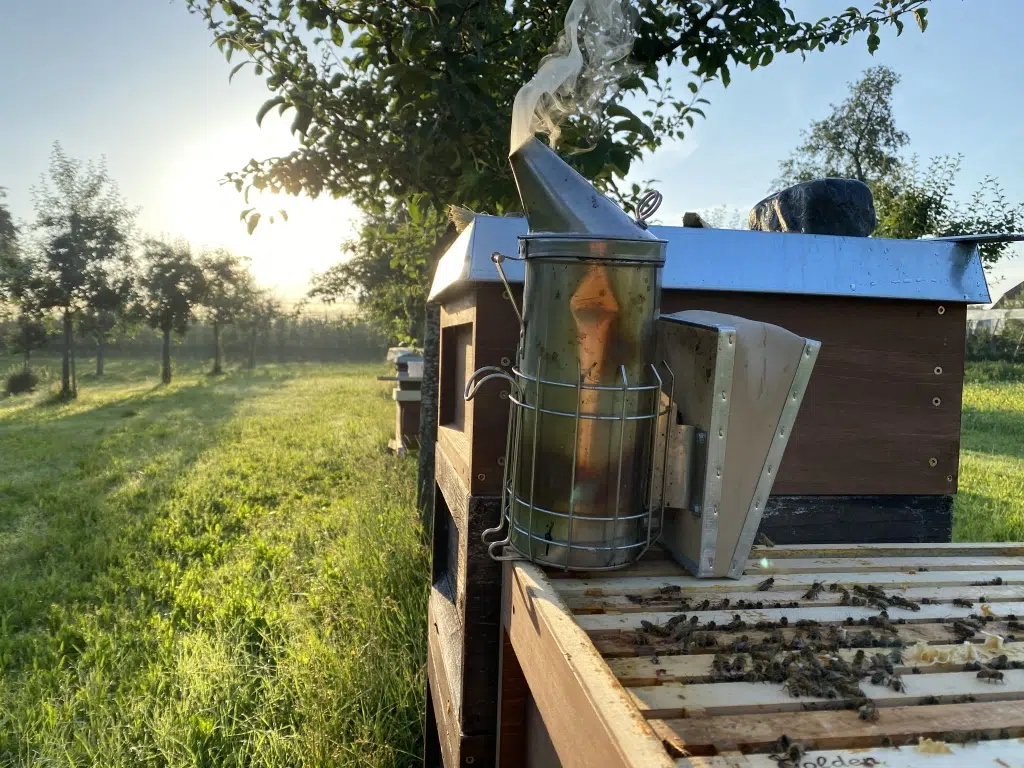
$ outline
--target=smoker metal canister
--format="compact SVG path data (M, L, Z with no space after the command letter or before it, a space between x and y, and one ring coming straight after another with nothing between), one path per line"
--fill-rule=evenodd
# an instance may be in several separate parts
M512 464L510 504L511 543L519 551L540 562L572 568L610 568L632 562L659 532L651 530L649 488L658 383L652 367L655 351L654 323L659 313L661 268L664 262L664 240L632 239L546 233L520 238L520 254L526 263L523 312L524 326L518 370L523 405Z

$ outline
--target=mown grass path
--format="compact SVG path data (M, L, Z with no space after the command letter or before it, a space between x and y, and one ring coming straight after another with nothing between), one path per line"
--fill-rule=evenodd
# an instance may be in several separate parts
M393 458L384 451L394 411L386 389L374 381L377 367L294 365L211 378L188 371L164 389L129 364L113 363L104 383L85 381L79 401L65 406L44 405L38 397L0 400L0 765L196 766L414 765L423 705L427 555L413 510L414 463Z

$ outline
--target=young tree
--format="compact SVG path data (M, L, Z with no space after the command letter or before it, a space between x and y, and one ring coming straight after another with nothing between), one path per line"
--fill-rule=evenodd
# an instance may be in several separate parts
M67 156L56 142L51 155L48 184L46 180L35 190L36 228L41 237L41 248L33 266L33 289L41 308L58 310L61 318L63 337L61 396L66 399L77 395L73 374L73 322L76 313L86 308L106 275L128 257L135 211L127 208L110 178L103 162L84 164Z
M868 183L890 176L900 164L899 152L909 141L908 134L896 128L892 110L893 89L900 81L900 76L888 66L877 66L868 69L858 81L848 84L849 97L839 105L831 105L831 114L823 120L813 121L809 130L802 133L805 142L795 149L790 157L780 163L780 177L773 183L777 189L816 178L831 177L853 178Z
M14 284L19 280L20 264L18 245L19 230L4 202L6 195L6 189L0 186L0 303L11 300L14 290Z
M281 304L278 299L266 290L256 289L249 293L241 311L236 320L237 325L246 338L247 350L246 368L251 369L255 368L256 362L256 345L258 337L267 337L278 318L282 316Z
M963 203L955 197L955 184L961 168L962 156L933 158L925 171L921 171L915 158L900 164L892 173L872 184L878 218L875 236L910 239L929 236L946 236L983 233L1017 232L1024 228L1024 203L1012 204L1008 202L998 181L990 176L983 179L967 202ZM1008 250L1010 243L982 243L979 248L983 262L989 268Z
M31 356L32 352L45 346L48 336L48 330L43 316L29 306L22 304L13 325L9 330L4 339L5 345L12 354L23 354L23 368L26 372L30 370Z
M300 148L286 156L254 161L228 178L239 188L348 197L372 219L403 205L418 208L427 220L440 221L449 202L496 213L519 210L518 194L508 166L510 121L515 93L532 77L543 54L555 47L569 1L488 3L466 0L438 3L410 3L405 0L314 2L286 0L186 0L189 9L203 17L225 57L244 56L234 71L250 64L257 75L266 74L271 97L256 113L257 122L272 110L291 113ZM922 0L880 0L866 13L854 8L814 21L798 20L786 0L672 0L646 3L635 25L637 39L629 63L634 73L607 91L624 90L638 106L635 113L619 101L602 115L575 118L561 131L570 163L601 188L613 192L636 160L671 138L680 138L702 111L701 86L712 81L730 82L732 68L767 66L778 53L804 53L848 42L855 34L866 33L869 50L878 47L880 26L902 27L912 14L923 29L927 11ZM673 81L667 73L677 62L690 71ZM394 297L393 315L404 315L404 292ZM375 248L375 238L360 238L359 247ZM358 285L358 292L374 293L379 286ZM255 226L260 214L249 209L249 226Z
M162 333L162 354L161 381L166 384L171 383L172 375L170 348L172 332L181 335L185 333L204 294L205 286L203 271L193 257L190 246L184 242L170 244L154 240L147 240L144 244L143 270L140 282L140 309L148 324Z
M218 375L222 373L221 331L225 325L234 323L244 310L247 302L254 289L253 279L248 266L248 259L239 257L224 249L216 249L203 255L200 260L200 265L204 274L205 290L201 303L212 326L214 337L214 362L211 374Z
M424 215L412 216L405 206L397 206L392 210L376 215L367 216L361 225L357 239L345 244L344 249L350 253L349 258L313 277L308 297L330 304L353 299L370 325L390 341L403 344L412 343L421 338L427 293L432 275L431 249L449 227L447 217L438 216L432 210Z

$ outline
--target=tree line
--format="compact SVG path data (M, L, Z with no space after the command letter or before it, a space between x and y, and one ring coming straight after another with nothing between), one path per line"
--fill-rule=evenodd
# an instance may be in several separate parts
M121 343L148 326L160 335L161 381L168 384L172 378L171 344L174 337L182 337L199 317L211 330L212 374L223 372L222 332L229 327L246 342L245 364L254 366L257 341L287 318L280 301L272 292L256 284L247 259L222 248L198 250L183 239L165 240L140 236L135 227L137 211L126 204L102 161L85 163L72 158L55 142L47 175L33 191L35 219L27 225L15 224L0 192L0 309L5 315L3 344L8 352L23 356L25 374L30 374L31 353L47 345L55 330L60 340L61 370L60 396L65 399L77 397L76 345L85 342L95 356L95 375L102 376L108 347L115 337Z

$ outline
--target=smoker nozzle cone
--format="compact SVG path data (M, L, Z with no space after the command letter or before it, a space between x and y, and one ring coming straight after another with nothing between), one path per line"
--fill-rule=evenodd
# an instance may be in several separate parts
M533 137L516 149L509 157L531 233L572 233L602 237L657 240L652 234L638 224L537 138Z

